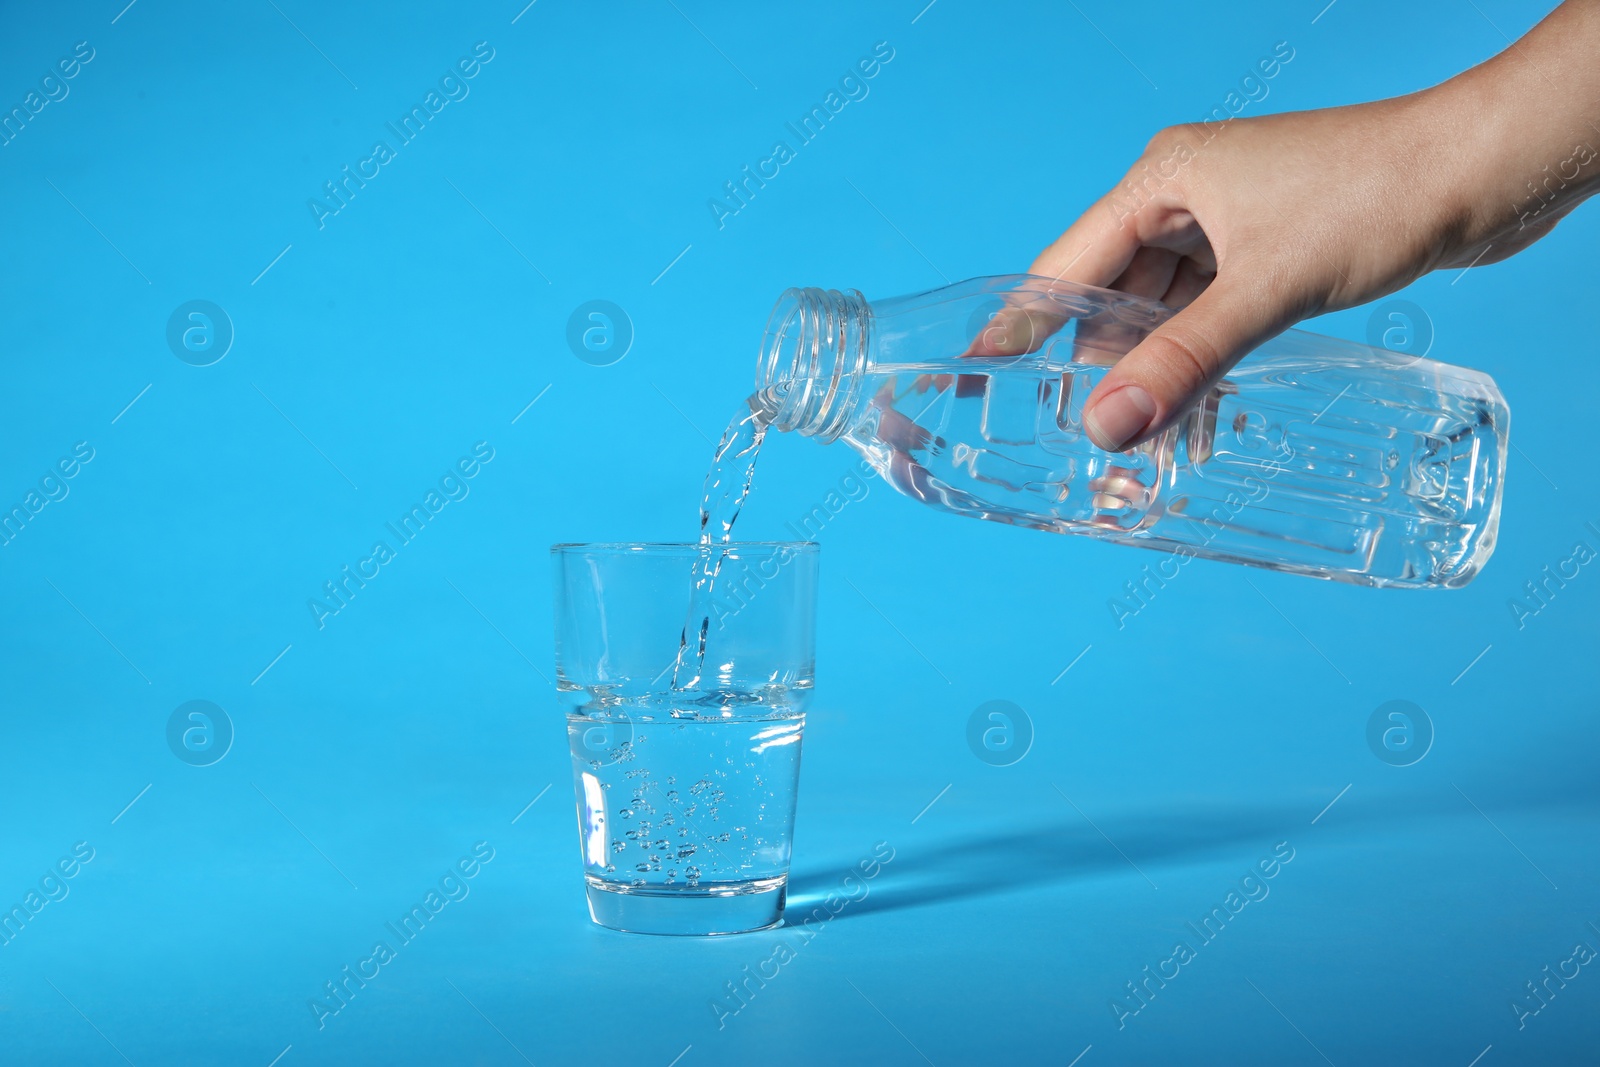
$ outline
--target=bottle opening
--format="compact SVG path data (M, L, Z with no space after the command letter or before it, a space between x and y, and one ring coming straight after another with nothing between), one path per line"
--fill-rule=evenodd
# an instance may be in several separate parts
M769 423L784 432L793 431L829 442L845 432L865 376L870 342L871 310L860 292L813 288L791 288L782 294L768 319L757 369L755 395Z

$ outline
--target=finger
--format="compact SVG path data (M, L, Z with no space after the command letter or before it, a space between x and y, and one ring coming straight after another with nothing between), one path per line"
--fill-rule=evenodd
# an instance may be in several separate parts
M1069 317L1057 309L1051 310L1039 307L1031 294L1012 293L1006 296L1007 301L1029 300L1029 306L1006 306L997 311L979 331L962 355L967 356L1010 356L1033 352L1042 346L1049 337L1068 321Z
M933 440L932 435L924 428L895 408L898 398L892 380L879 389L872 401L872 406L878 410L877 438L899 454L926 449ZM913 383L911 391L920 394L935 385L932 375L920 375ZM946 387L938 386L940 392Z
M1214 268L1209 272L1191 256L1147 245L1137 252L1131 264L1111 287L1131 294L1160 299L1171 307L1180 307L1190 302L1214 276ZM1118 356L1128 353L1149 334L1151 330L1098 316L1094 316L1080 321L1076 334L1073 361L1098 365L1114 365ZM1174 296L1182 302L1173 303Z
M1135 253L1127 268L1112 283L1109 288L1134 295L1155 299L1160 298L1169 288L1182 257L1176 252L1147 244Z
M1057 239L1038 256L1027 273L1055 279L1105 287L1126 270L1142 244L1132 217L1122 210L1115 198L1118 190L1114 189L1093 205Z
M1116 355L1130 351L1147 335L1147 330L1103 316L1091 316L1080 321L1074 340L1074 361L1105 365L1115 362ZM1182 258L1179 253L1147 244L1136 252L1128 267L1111 283L1110 288L1136 296L1157 299L1168 290Z
M1147 246L1199 258L1202 263L1215 265L1206 235L1184 200L1183 192L1175 187L1131 210L1116 188L1094 205L1035 260L1028 273L1107 288L1132 265L1136 255Z
M1026 294L1027 305L1005 307L995 314L973 340L964 355L971 356L1013 355L1035 351L1071 317L1053 307L1042 306L1033 294ZM1127 293L1154 299L1166 292L1183 257L1180 252L1150 244L1136 247L1123 268L1109 283L1109 287ZM1036 262L1029 272L1037 274L1040 265ZM1007 300L1019 299L1018 293Z
M1215 265L1208 269L1191 257L1184 257L1178 264L1167 290L1160 298L1161 302L1174 309L1180 309L1188 305L1211 283L1215 276Z
M1123 451L1162 431L1216 383L1251 348L1287 327L1294 319L1281 302L1267 299L1261 287L1218 280L1121 359L1094 391L1085 406L1085 427L1095 444L1108 451ZM1232 277L1250 276L1250 272L1233 268Z

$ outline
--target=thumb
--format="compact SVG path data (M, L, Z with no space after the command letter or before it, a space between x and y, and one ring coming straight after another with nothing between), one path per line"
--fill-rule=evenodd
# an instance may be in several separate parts
M1177 420L1253 348L1291 324L1293 316L1264 297L1258 287L1229 283L1220 275L1200 295L1123 356L1094 391L1086 404L1084 419L1090 439L1104 451L1123 451L1154 436Z

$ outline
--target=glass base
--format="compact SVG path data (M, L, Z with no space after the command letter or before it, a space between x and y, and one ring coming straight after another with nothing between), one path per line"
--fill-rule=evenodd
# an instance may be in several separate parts
M756 882L693 887L631 887L586 876L588 904L593 922L623 932L687 936L707 936L750 932L773 928L781 922L786 893L786 878L768 879Z

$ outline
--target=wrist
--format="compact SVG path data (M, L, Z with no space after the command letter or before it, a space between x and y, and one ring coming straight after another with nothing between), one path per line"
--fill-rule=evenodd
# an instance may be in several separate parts
M1566 4L1499 56L1417 95L1419 115L1437 133L1439 194L1449 206L1463 247L1495 242L1521 244L1512 236L1555 219L1600 188L1600 63L1600 4Z
M1515 135L1515 111L1490 77L1468 77L1481 73L1476 70L1411 96L1414 137L1418 139L1419 181L1424 197L1434 205L1433 227L1442 259L1448 261L1465 249L1481 246L1508 226L1517 224L1516 195L1524 183L1525 157L1530 150L1527 138Z

